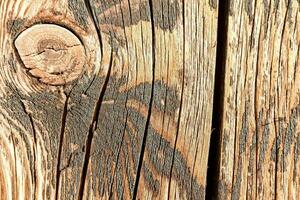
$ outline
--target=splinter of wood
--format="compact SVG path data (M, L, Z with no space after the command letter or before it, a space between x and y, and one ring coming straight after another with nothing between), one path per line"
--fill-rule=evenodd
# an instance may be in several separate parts
M23 63L25 68L29 69L29 74L39 79L43 83L51 85L64 85L78 78L83 70L86 56L84 47L78 37L66 28L52 24L36 24L24 31L15 39L15 46Z

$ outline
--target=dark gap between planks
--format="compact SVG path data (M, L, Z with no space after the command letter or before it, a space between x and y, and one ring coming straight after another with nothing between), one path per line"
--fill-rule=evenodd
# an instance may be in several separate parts
M218 20L217 43L216 63L215 72L215 85L214 90L213 109L212 128L212 132L210 140L209 156L208 161L207 181L206 192L206 199L209 200L213 199L217 199L218 189L219 169L220 171L219 161L221 149L221 138L222 116L223 112L224 92L225 67L226 55L226 48L228 29L229 0L220 0L218 10Z

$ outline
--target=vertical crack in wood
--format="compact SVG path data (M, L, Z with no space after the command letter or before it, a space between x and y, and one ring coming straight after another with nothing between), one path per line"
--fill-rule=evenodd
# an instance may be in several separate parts
M103 43L101 34L100 29L98 25L99 23L96 16L95 15L92 9L90 2L90 0L84 0L85 5L90 17L91 18L93 23L96 30L97 36L99 40L100 46L101 60L102 62L103 56Z
M219 0L218 13L217 43L216 63L215 70L214 92L213 107L212 128L212 132L210 140L209 156L208 161L208 167L206 179L207 184L206 191L206 200L217 198L219 185L219 173L220 169L219 162L220 164L221 142L222 121L224 98L224 88L226 56L227 53L226 46L228 34L228 28L229 6L230 0Z
M128 41L125 29L125 26L124 15L122 7L120 5L121 16L123 25L124 25L123 31L124 35L124 37L126 44L126 49L128 53L128 47L129 49L128 45ZM130 7L129 8L130 19L132 23L132 19ZM119 0L119 4L121 5L121 0Z
M156 56L155 57L156 49L156 45L155 26L154 17L153 4L152 0L149 0L150 14L151 21L152 41L152 81L150 98L149 107L146 122L145 127L145 131L143 137L141 149L139 158L138 165L135 182L134 187L133 196L133 200L135 200L137 196L137 194L139 183L141 172L143 161L146 144L148 132L149 125L150 121L151 113L153 101L154 89L155 76Z
M258 165L259 157L258 153L259 141L258 135L260 122L259 121L261 120L259 116L260 115L257 109L257 96L258 78L258 68L259 70L258 64L260 52L260 48L259 44L261 36L261 26L259 26L258 46L257 59L256 57L257 64L256 62L255 80L255 84L254 101L255 101L254 108L255 116L256 136L256 152L255 150L256 156L256 164L255 169L256 171L255 176L256 174L255 180L256 181L255 183L257 189L258 175ZM257 190L255 193L255 197L257 198ZM255 8L256 6L256 1L255 3Z
M177 144L178 137L180 125L180 122L182 110L183 97L185 80L185 38L186 40L185 33L185 0L182 0L182 11L183 29L183 60L182 81L181 96L180 100L179 113L176 130L176 132L174 144L172 155L171 165L169 177L168 190L168 200L170 199L171 186L173 169L175 156L175 152Z
M106 89L108 84L109 79L113 62L113 50L111 50L109 65L108 71L102 88L97 102L94 110L93 117L91 124L90 124L87 136L85 147L85 153L84 158L81 175L79 188L78 193L78 200L82 200L83 199L84 191L85 184L88 167L90 156L92 141L94 134L94 133L97 128L98 121L101 107ZM100 29L98 25L97 18L94 14L89 0L85 0L85 5L92 20L97 33L97 36L99 40L100 49L101 53L101 61L102 63L103 55L103 46L101 33Z
M55 196L55 200L58 200L58 196L60 183L60 175L61 171L60 167L61 159L62 148L64 139L65 132L66 120L68 109L68 104L69 96L71 92L70 90L70 92L67 96L65 93L66 97L66 98L64 106L63 115L62 113L61 130L60 135L59 146L57 162L56 171L56 179Z
M254 108L255 126L255 158L256 162L255 163L255 172L256 170L255 177L255 184L257 187L257 179L258 161L258 128L257 123L259 123L259 115L256 104L257 94L256 90L257 89L255 89L254 94L254 102L255 100ZM254 14L252 18L252 22L254 25L255 21L256 11L257 1L255 1L254 6ZM257 88L257 85L258 71L256 70L255 74L255 88L256 88ZM252 28L250 36L250 38L253 38L254 30L256 29ZM254 44L252 39L250 46L251 44L251 48ZM255 196L257 199L257 192L255 192ZM258 51L257 59L258 61L258 57L259 53ZM257 70L258 69L257 66L256 67ZM260 40L259 38L258 42ZM259 36L260 38L260 35Z
M116 174L117 167L119 163L119 159L121 150L123 143L126 130L127 126L128 118L128 110L127 106L128 98L128 93L126 93L125 105L124 103L126 113L125 124L123 131L121 142L121 143L118 150L117 157L115 164L115 166L113 172L112 181L109 182L111 182L109 194L109 200L112 199L113 195L113 187L114 181ZM127 54L129 51L128 42L125 29L124 27L123 32L124 30L124 35L126 43L126 48ZM125 26L124 16L123 12L122 7L120 7L122 20L122 21ZM126 84L126 88L128 87L128 83L129 71L127 71L127 77ZM129 6L130 18L132 22L131 11ZM123 69L124 65L123 64L122 71L122 76L123 74ZM120 5L121 4L121 0L119 0ZM128 0L128 4L129 2L129 0Z
M112 65L113 61L113 50L111 50L111 54L110 59L108 72L103 86L100 93L99 98L96 104L94 111L93 118L88 131L87 140L86 138L85 152L82 170L81 176L79 189L78 196L78 200L82 200L83 198L85 182L87 173L89 160L93 136L94 136L94 132L96 131L99 117L100 111L104 96L108 83L111 72Z
M132 15L131 9L131 5L130 0L127 0L128 5L129 9L129 15L131 24L133 24ZM120 0L120 1L121 1L122 0Z
M113 193L113 187L114 181L115 176L116 176L117 167L119 163L120 154L123 143L126 130L127 126L128 114L127 107L126 110L126 114L125 125L123 131L121 142L121 145L120 143L119 147L116 160L115 165L113 172L113 176L111 177L113 180L112 180L110 185L109 200L112 199ZM126 104L125 102L125 106L126 108ZM127 103L127 100L126 101Z
M291 1L288 1L286 11L284 17L283 26L281 34L280 49L279 47L280 51L279 56L283 55L282 52L282 48L284 36L286 26L288 18L288 13L290 6ZM277 199L277 178L278 170L278 159L277 152L278 150L277 145L277 141L276 142L276 152L275 175L275 200ZM285 161L284 163L285 157L284 159L285 154L283 153L283 156L282 169L285 169ZM284 144L283 148L283 152L284 152L286 147ZM277 131L275 136L276 140L277 140L278 134L277 136ZM280 58L278 62L279 66L280 66ZM286 141L286 135L283 140Z

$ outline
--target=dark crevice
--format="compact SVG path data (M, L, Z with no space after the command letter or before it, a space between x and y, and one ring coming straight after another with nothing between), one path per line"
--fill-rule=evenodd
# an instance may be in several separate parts
M110 186L110 189L109 196L108 200L111 200L113 197L113 186L116 175L117 168L119 163L120 156L122 149L121 150L124 140L124 138L127 126L128 116L128 112L126 107L126 111L125 126L123 130L123 132L121 142L118 149L117 157L116 162L114 168L112 179ZM126 103L125 104L126 106Z
M126 44L126 49L128 53L129 46L128 48L128 41L126 33L125 28L123 29L124 37L124 38L126 42L125 46ZM125 27L124 15L122 7L120 7L121 15L122 19L122 23L124 26ZM130 20L131 18L131 10L130 12ZM119 0L120 5L121 4L121 0ZM123 66L124 68L124 65ZM122 70L123 72L123 69Z
M255 135L256 140L255 147L256 158L255 169L256 173L255 174L255 184L257 187L258 175L258 167L259 169L258 162L258 154L259 156L258 149L258 142L259 140L258 135L259 127L257 123L260 123L259 114L256 103L254 105L254 110L256 126L255 127L256 133L255 131L256 137ZM260 54L259 55L260 49L258 46L258 52L256 56L257 56L256 60L257 60L256 66L255 77L254 86L255 84L254 96L254 100L257 101L257 97L258 75L258 67L259 63L258 62ZM259 34L258 45L260 40L261 34L261 27L259 30ZM257 191L255 194L255 198L257 198ZM256 2L255 3L256 5Z
M278 135L276 130L276 137L275 135L276 141L276 147L275 168L275 200L278 199L277 190L279 188L278 185L278 177L277 179L278 173L278 169L280 169L278 165L281 164L278 161L279 151L277 149L279 148L277 144L277 141ZM282 48L284 40L283 41L286 26L287 24L288 13L290 6L290 1L288 1L287 5L287 9L285 13L283 26L281 34L280 49L280 54L278 55L283 55L282 52ZM284 160L285 160L283 156L283 163L282 161L283 169L285 169L285 164ZM283 144L283 151L285 151L285 148ZM282 140L285 141L285 138ZM259 36L259 40L260 42L260 38ZM279 65L280 67L280 64ZM258 147L257 148L258 150ZM283 155L284 157L284 154Z
M113 50L111 50L109 66L107 74L105 78L103 86L99 95L99 97L97 102L95 106L92 120L91 124L90 124L86 140L85 149L85 153L84 158L81 175L79 188L78 193L78 200L82 200L83 198L84 191L86 178L88 167L90 156L93 137L95 132L97 128L100 111L104 96L109 80L111 73L112 66L113 62ZM100 48L101 54L101 61L102 63L103 55L103 49L101 32L98 25L97 18L94 14L92 10L92 7L89 0L85 0L85 5L87 9L95 27L99 41Z
M55 199L57 200L58 198L59 188L60 184L60 174L61 170L60 169L61 159L62 149L65 132L66 120L68 108L68 105L69 95L64 94L66 95L66 98L63 113L62 117L60 137L59 144L58 154L56 170L56 182L55 195Z
M137 196L137 194L141 172L144 156L148 132L148 129L150 121L152 106L153 102L154 90L155 72L156 58L155 53L156 55L156 45L155 26L153 8L153 4L152 0L149 0L150 13L151 21L152 41L152 79L151 92L149 106L147 118L145 126L145 131L143 137L140 155L138 165L135 182L133 194L133 200L135 200Z
M66 164L62 167L61 168L59 171L60 173L70 167L72 163L72 159L75 154L74 152L71 152L69 156Z
M124 142L124 139L127 127L128 119L129 112L127 107L128 97L128 93L126 93L126 98L124 106L125 106L126 114L125 121L125 125L123 131L121 142L118 150L117 157L114 169L111 183L110 187L109 198L107 199L111 200L113 197L113 186L116 175L117 168L119 163L120 155L122 150L122 146ZM127 79L126 88L128 87L128 83L129 71L127 74Z
M169 176L168 191L168 200L170 199L171 188L171 184L172 178L173 168L175 156L175 152L177 144L178 136L179 132L181 115L182 109L183 98L185 79L185 39L186 41L185 32L185 0L182 0L182 7L183 33L183 64L182 79L181 98L180 103L178 120L176 129L176 133L174 145L172 155L171 167Z
M219 177L220 165L221 141L222 116L223 114L224 90L225 68L226 55L227 53L226 48L228 29L229 3L230 0L220 0L218 10L218 20L217 43L216 57L215 78L214 96L213 103L212 133L210 140L210 145L208 163L206 194L206 200L217 199L218 189L218 183Z
M123 131L121 142L118 149L117 157L114 168L113 175L111 178L113 180L109 181L111 182L110 186L109 197L108 199L111 200L113 197L113 185L115 180L117 168L119 163L120 156L122 149L121 149L123 144L126 130L127 126L128 118L128 114L129 116L127 105L128 97L128 93L126 93L126 98L124 106L125 106L126 114L125 121L125 125ZM128 41L125 29L124 27L123 31L126 43L126 48L128 54L129 49L128 45ZM121 16L122 18L122 22L125 28L125 26L124 15L122 7L120 7ZM127 79L126 88L128 87L128 83L129 71L127 73ZM132 21L130 7L129 5L130 18ZM123 74L124 64L122 67L122 76ZM119 4L121 4L121 0L119 0ZM128 4L129 2L129 0L128 0Z
M96 104L94 111L92 122L90 125L87 136L85 147L85 154L84 159L81 176L79 189L78 196L78 200L82 200L83 198L84 189L87 172L90 155L92 143L92 140L95 132L97 128L100 111L104 96L108 83L111 72L112 65L113 61L113 52L111 49L111 54L108 72L103 86L99 96L99 98Z

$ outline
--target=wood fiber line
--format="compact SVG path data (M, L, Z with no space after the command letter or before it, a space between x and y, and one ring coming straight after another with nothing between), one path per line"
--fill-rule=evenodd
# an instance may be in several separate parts
M103 86L99 95L99 98L97 102L95 107L92 121L89 127L88 134L86 139L85 150L84 160L81 175L81 179L79 188L78 199L79 200L83 199L84 187L85 187L86 175L88 167L88 165L90 157L90 153L93 137L95 132L97 128L100 111L103 100L104 94L105 93L111 72L113 56L112 49L111 51L111 55L108 68L109 66L108 72L105 78L105 80ZM101 56L103 56L102 40L102 36L101 35L100 30L96 22L97 21L93 13L89 0L85 0L85 4L94 24L97 34L99 41Z
M133 197L134 200L137 198L137 192L138 190L141 173L143 162L145 151L146 144L148 133L148 129L150 121L151 111L153 102L154 88L155 73L156 59L155 60L156 56L155 57L156 51L156 44L155 25L153 11L153 4L152 0L149 0L150 19L151 25L152 41L152 77L151 92L150 97L149 106L145 127L145 131L143 136L141 150L138 162L138 166L137 171L136 178L134 186Z
M176 150L177 143L179 130L180 125L180 121L182 109L183 96L182 96L184 93L185 75L185 54L183 54L183 59L182 80L181 93L179 109L178 118L176 129L176 133L174 145L172 154L172 158L170 172L169 177L172 177L173 172L174 162ZM182 10L183 10L182 14L183 32L183 52L185 52L186 47L185 42L186 38L185 33L185 17L184 13L185 9L184 4L185 6L185 2L186 1L182 0ZM169 178L168 189L168 200L170 199L171 187L172 178ZM192 193L193 186L191 183L191 190L189 195L188 193L189 198L194 198L194 197Z

